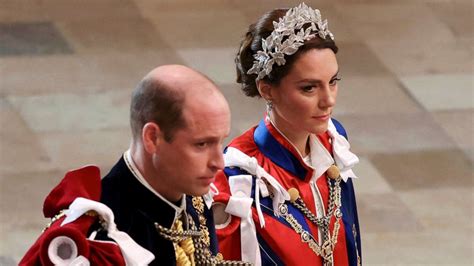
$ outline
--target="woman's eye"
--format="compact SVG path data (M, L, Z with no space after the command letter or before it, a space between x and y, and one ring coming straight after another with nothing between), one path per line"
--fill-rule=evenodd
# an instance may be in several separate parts
M309 86L304 86L300 89L302 89L302 91L307 92L312 92L315 88L315 86L311 85L307 85Z
M337 84L337 82L341 80L341 78L335 78L330 81L330 85L333 86Z

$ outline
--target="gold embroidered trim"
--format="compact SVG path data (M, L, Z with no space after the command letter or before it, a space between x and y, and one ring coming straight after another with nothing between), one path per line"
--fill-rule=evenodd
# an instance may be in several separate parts
M360 266L361 264L361 259L358 251L357 238L357 231L354 223L352 226L352 231L354 238L355 247L357 258L357 265Z
M50 227L51 227L52 224L63 217L67 213L65 213L67 209L64 209L62 210L57 214L51 218L51 220L45 227L42 231L43 232L44 232Z
M195 243L196 247L196 265L215 265L238 266L249 266L253 264L245 262L239 261L231 261L223 260L223 256L219 253L215 256L213 256L210 250L210 237L207 225L207 220L204 216L204 201L202 197L192 197L192 204L198 215L199 223L199 230L202 234ZM192 218L190 216L189 218L191 226L196 227Z

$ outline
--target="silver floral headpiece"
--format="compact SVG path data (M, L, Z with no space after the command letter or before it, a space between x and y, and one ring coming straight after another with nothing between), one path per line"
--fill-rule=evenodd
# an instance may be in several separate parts
M334 35L329 31L327 19L323 21L319 10L308 7L305 3L301 3L299 6L289 9L285 15L277 22L273 22L274 30L266 39L262 39L262 50L257 52L254 56L255 59L252 68L247 71L247 74L258 74L256 81L260 80L271 73L274 62L279 66L286 64L284 56L294 54L305 41L312 39L318 36L324 40L328 36L334 41ZM308 23L312 23L305 31L302 27ZM286 36L287 38L283 41Z

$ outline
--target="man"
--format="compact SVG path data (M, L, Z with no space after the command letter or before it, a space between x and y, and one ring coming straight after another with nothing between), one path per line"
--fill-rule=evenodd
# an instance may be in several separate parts
M201 74L189 68L178 65L168 65L156 68L145 76L133 93L130 111L130 119L132 134L130 149L124 153L118 162L102 180L102 191L101 202L112 209L118 229L127 233L140 245L153 253L156 259L151 264L170 265L191 263L202 264L216 262L217 245L212 215L209 209L212 199L210 188L216 172L224 167L222 148L223 141L230 131L230 114L229 107L224 97L213 82Z
M43 214L53 220L25 255L19 265L89 265L146 265L151 261L151 265L214 265L219 263L213 218L210 209L213 193L217 193L212 184L216 172L224 167L221 143L230 131L230 112L226 100L213 82L201 74L187 67L176 65L166 65L152 70L139 84L132 96L130 122L133 136L130 147L101 182L99 169L92 165L70 171L45 199Z

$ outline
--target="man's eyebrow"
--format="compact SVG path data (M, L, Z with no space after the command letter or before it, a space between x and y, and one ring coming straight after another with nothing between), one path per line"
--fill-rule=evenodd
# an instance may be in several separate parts
M220 138L217 136L204 136L202 137L197 137L196 136L195 141L203 142L207 142L218 141Z

